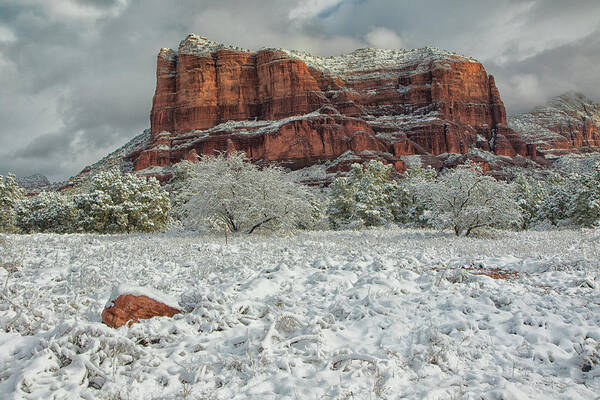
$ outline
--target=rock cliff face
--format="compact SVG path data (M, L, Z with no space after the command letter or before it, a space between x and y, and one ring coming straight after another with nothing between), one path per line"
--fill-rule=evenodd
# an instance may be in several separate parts
M161 49L157 63L157 83L151 114L151 146L133 157L135 170L156 166L168 166L180 160L218 151L242 150L254 161L278 162L295 170L321 161L354 158L384 160L403 170L403 156L418 155L430 161L447 153L467 154L473 150L492 152L499 156L536 158L535 144L523 142L507 125L505 110L492 76L488 75L482 65L474 60L433 48L405 50L359 49L347 55L323 58L293 51L268 49L252 52L225 46L191 34L180 45L178 51Z
M536 146L541 153L556 155L575 152L600 152L600 104L592 101L579 93L569 92L550 100L547 104L536 108L533 112L511 116L509 120L510 127L515 130L526 143Z

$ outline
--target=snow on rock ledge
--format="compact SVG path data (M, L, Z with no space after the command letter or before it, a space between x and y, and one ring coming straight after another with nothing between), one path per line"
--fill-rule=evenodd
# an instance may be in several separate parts
M105 324L114 328L118 328L126 324L131 324L137 322L141 319L148 319L157 316L166 316L170 317L181 312L177 301L171 297L156 291L150 288L133 286L122 284L114 288L102 314L102 319Z

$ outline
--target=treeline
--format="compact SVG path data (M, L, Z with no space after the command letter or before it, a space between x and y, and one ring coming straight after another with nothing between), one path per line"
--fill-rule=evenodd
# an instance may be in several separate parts
M174 166L172 179L164 188L155 180L115 171L101 172L94 177L88 188L77 193L46 192L27 198L11 176L0 178L0 230L4 232L52 232L63 233L82 232L113 233L162 231L175 224L191 230L224 230L247 233L302 229L354 229L395 224L405 226L450 229L458 236L466 236L485 228L516 229L547 228L565 226L593 227L600 225L600 163L591 171L584 173L550 173L543 177L519 175L508 183L485 174L477 164L469 163L438 174L431 167L413 166L396 178L391 166L373 160L366 165L354 164L347 176L337 178L327 189L310 188L293 182L283 169L275 166L259 167L249 161L243 153L202 157L198 164L185 161Z
M111 233L160 231L166 229L169 218L170 202L168 194L160 186L159 182L153 178L148 179L131 174L122 174L116 170L99 173L93 178L89 187L80 193L43 192L36 196L25 197L24 192L16 183L12 175L0 180L0 203L2 208L0 212L0 229L5 232L33 233L38 232L72 233L81 232Z
M385 166L378 162L371 162L364 168L356 164L348 177L336 179L331 187L327 218L333 228L341 228L384 225L392 223L403 225L452 229L457 236L468 235L477 230L490 227L494 228L523 230L532 228L573 227L594 227L600 225L600 162L591 172L563 174L552 172L543 177L520 175L508 182L484 174L479 165L470 162L439 174L430 167L415 166L410 168L397 180L391 178L391 166Z

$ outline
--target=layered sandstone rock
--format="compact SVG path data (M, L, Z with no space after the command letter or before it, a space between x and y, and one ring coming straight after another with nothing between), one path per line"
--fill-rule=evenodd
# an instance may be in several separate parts
M595 152L600 151L600 104L592 101L579 93L570 92L554 98L545 105L536 108L533 112L511 116L509 120L510 127L519 134L520 138L530 145L536 146L542 153L558 155L573 152Z
M123 285L121 285L114 289L110 299L102 314L102 320L105 324L114 328L118 328L126 324L131 324L137 322L141 319L147 319L158 316L165 316L170 317L182 311L175 307L172 301L164 300L162 295L157 295L153 292L149 293L147 289L141 288L134 288Z
M448 153L466 154L474 148L504 156L535 157L535 148L524 143L506 124L505 110L492 76L488 75L482 65L474 60L433 48L408 50L359 49L347 55L323 58L292 51L269 49L253 52L227 47L191 34L180 45L178 51L162 49L158 55L156 88L151 115L152 146L135 156L135 169L139 170L154 166L168 166L180 160L218 151L242 150L254 161L277 162L295 169L305 167L320 161L333 160L350 152L360 159L379 159L392 163L399 169L403 168L402 156L419 155L428 159Z

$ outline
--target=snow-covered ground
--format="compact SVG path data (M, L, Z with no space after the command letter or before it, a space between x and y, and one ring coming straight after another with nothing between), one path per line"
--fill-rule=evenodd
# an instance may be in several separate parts
M83 235L5 236L1 258L12 272L4 289L7 271L1 268L2 288L11 300L0 299L0 398L5 399L121 399L425 399L596 399L600 393L600 230L504 233L488 238L458 238L436 231L383 229L355 232L309 232L280 237L236 236L225 246L223 237L183 234L111 236ZM176 299L185 312L172 318L156 318L116 330L103 325L99 316L114 286L122 283L150 287ZM496 280L483 274L494 267L508 272L509 280Z

